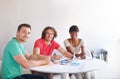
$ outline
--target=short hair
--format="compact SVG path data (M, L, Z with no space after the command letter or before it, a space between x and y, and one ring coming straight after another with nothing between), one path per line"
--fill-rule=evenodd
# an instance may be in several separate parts
M75 25L72 25L69 30L69 34L71 32L79 32L79 28Z
M27 27L30 28L31 31L31 26L28 24L26 23L22 23L24 24L20 24L18 27L17 31L21 31L19 30L23 27Z
M42 32L41 38L42 37L44 40L46 33L46 32L49 28L50 29L54 32L54 35L53 40L56 36L57 38L57 32L54 27L48 26L45 28L44 29Z

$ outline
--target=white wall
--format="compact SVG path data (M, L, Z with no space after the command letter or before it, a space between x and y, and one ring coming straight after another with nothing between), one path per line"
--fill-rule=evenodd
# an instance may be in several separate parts
M119 68L120 66L118 60L120 60L119 56L120 54L120 30L119 32L120 20L120 4L119 6L120 1L118 0L0 0L0 49L0 59L1 59L5 45L11 38L11 37L15 36L16 30L18 25L22 23L28 23L32 25L32 32L31 36L29 40L25 45L29 52L32 52L33 45L35 40L41 36L41 32L43 28L49 25L55 27L58 32L58 37L54 40L58 41L64 48L63 41L64 40L69 37L69 35L68 30L71 25L75 24L79 26L80 30L80 34L79 36L84 39L86 43L86 47L90 49L95 49L93 50L97 51L102 48L107 50L109 53L109 59L108 63L111 70L108 70L111 72L112 70L113 74L108 72L106 77L107 79L107 76L112 74L114 75L114 79L118 79L120 74Z

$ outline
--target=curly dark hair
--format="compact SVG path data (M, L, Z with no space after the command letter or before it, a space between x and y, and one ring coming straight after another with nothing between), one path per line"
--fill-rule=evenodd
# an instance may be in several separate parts
M72 25L69 30L69 34L71 32L79 32L79 28L75 25Z
M46 33L46 32L49 28L50 29L54 32L54 35L53 40L56 36L57 38L57 32L54 27L48 26L45 28L44 29L42 32L41 38L42 37L44 40Z

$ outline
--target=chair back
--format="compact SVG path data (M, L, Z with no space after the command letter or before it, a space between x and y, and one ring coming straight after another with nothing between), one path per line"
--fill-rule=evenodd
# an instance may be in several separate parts
M89 49L85 49L86 58L88 58L92 59L92 55L90 50Z

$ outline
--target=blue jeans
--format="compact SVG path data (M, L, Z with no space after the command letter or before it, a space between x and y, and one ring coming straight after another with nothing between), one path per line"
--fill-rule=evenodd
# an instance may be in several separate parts
M18 76L13 79L47 79L47 77L46 76L42 76L35 74L25 74Z

